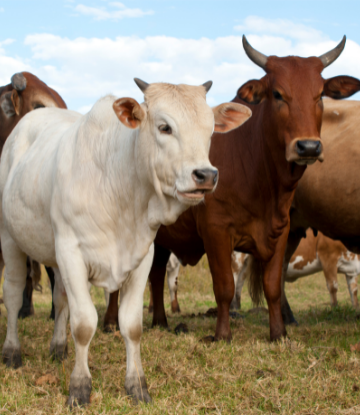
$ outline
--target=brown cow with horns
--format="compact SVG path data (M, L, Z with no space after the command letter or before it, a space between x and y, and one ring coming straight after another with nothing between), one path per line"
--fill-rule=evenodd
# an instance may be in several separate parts
M263 277L263 286L269 310L270 326L270 337L272 341L287 334L281 315L280 299L281 295L281 271L290 223L289 212L296 187L308 164L324 159L320 136L323 108L322 95L339 99L349 97L360 89L360 80L346 76L340 76L324 80L321 75L323 69L336 60L345 46L345 36L337 47L321 56L305 58L293 56L286 57L266 56L252 48L244 36L243 45L247 56L267 73L261 80L250 80L240 87L233 102L246 103L253 112L252 118L239 128L228 133L225 137L218 134L213 134L210 152L211 163L219 169L219 182L215 193L205 197L205 203L189 209L181 215L175 224L159 229L155 242L155 254L150 277L154 299L153 325L167 326L163 300L163 290L166 267L171 251L177 256L183 265L195 265L206 251L208 256L218 310L215 340L230 340L229 308L234 294L234 282L231 266L231 255L233 250L252 253L258 260ZM105 325L117 322L117 293L113 293L105 319Z

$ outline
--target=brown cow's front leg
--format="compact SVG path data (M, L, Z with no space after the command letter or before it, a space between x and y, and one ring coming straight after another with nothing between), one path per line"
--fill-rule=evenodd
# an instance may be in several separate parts
M282 270L281 289L281 311L283 319L285 325L292 325L290 324L299 325L295 318L292 311L287 299L285 291L285 284L286 274L290 260L292 256L296 250L303 236L306 235L305 230L301 229L295 232L291 231L289 232L284 258Z
M235 287L234 283L234 279L231 266L231 258L232 250L229 236L225 235L212 235L212 238L204 238L204 242L207 242L205 247L213 280L213 286L215 297L217 304L217 321L215 335L215 340L225 340L230 342L232 338L229 315L230 305L234 296Z
M110 294L109 302L107 310L105 314L104 321L104 331L107 332L113 332L115 328L119 328L118 317L118 302L119 290Z
M269 312L270 336L271 341L277 340L287 335L281 311L281 286L282 268L286 244L286 239L287 233L279 241L277 245L275 253L269 262L264 264L264 270L263 283L264 291L268 306Z
M153 301L153 318L152 327L156 326L160 326L166 328L168 327L164 304L164 285L166 272L166 268L171 252L168 250L155 243L155 249L153 262L151 270L149 275L149 279L151 284L152 295Z

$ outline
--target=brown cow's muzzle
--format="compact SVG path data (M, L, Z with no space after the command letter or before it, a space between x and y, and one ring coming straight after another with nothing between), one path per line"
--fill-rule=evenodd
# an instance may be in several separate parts
M323 147L320 139L307 138L305 139L295 139L291 141L287 148L286 154L286 158L288 162L294 162L300 165L313 164L316 160L323 161Z

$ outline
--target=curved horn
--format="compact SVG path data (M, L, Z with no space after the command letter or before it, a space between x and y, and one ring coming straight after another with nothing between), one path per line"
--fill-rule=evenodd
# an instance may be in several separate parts
M138 78L134 78L134 80L137 85L142 92L145 93L146 89L148 88L149 84L144 81L142 81L142 80Z
M268 57L254 49L249 43L246 38L244 34L242 40L244 49L246 53L250 60L251 60L257 65L266 71L266 65Z
M205 89L207 94L208 90L209 91L212 86L213 82L212 81L208 81L203 84L202 85Z
M344 35L341 41L335 48L324 54L319 57L319 58L322 62L325 68L331 64L339 57L343 50L345 46L346 40L346 36Z
M11 83L14 89L18 91L22 91L26 88L27 84L27 81L25 77L22 73L15 73L11 78Z

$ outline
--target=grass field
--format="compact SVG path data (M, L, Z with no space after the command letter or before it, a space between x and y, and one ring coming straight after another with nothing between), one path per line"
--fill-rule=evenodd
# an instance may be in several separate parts
M269 342L268 317L266 313L248 313L252 306L246 288L243 295L241 318L231 320L233 339L231 344L221 342L206 344L199 342L202 337L214 333L216 319L190 316L215 306L211 279L205 259L197 267L182 269L179 281L179 302L183 313L171 316L168 291L165 294L169 325L173 332L151 328L151 317L144 308L144 331L142 339L142 360L153 404L134 405L124 392L126 361L125 345L118 331L107 335L101 331L101 324L105 311L105 303L102 291L93 288L92 293L99 315L99 326L90 347L89 364L93 379L92 403L85 408L75 410L71 413L97 414L360 414L360 352L350 352L350 346L360 340L359 326L360 322L351 306L344 276L339 276L339 306L331 310L324 277L321 273L287 285L288 298L300 325L288 328L289 340L273 344ZM17 370L10 370L0 363L0 414L65 414L70 412L66 406L70 375L74 364L74 345L69 331L69 358L63 363L52 362L48 356L53 324L49 319L51 297L47 282L43 279L44 294L35 293L35 316L19 322L19 331L23 355L23 367ZM6 330L6 310L1 304L0 329L0 344L4 343ZM188 325L189 333L176 336L172 329L182 321ZM149 300L148 289L145 294L145 305ZM43 383L45 374L50 382Z

